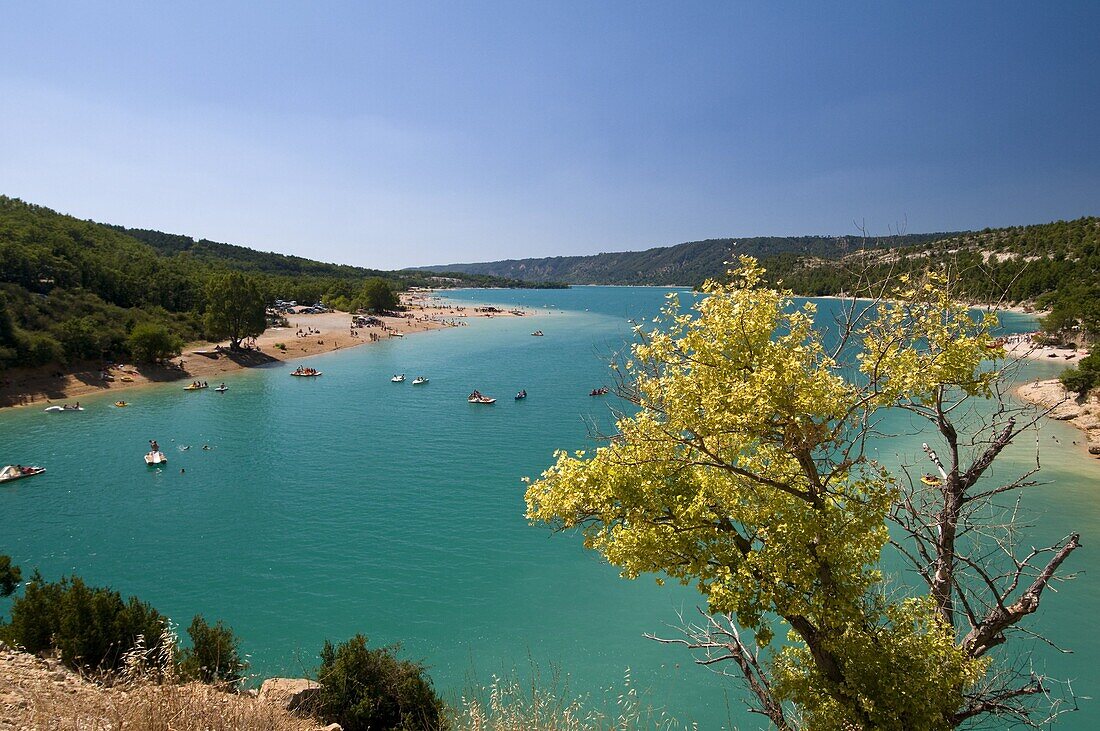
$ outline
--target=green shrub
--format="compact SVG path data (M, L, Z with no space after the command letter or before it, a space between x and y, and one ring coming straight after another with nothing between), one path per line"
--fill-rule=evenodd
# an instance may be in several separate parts
M434 690L422 664L396 658L399 646L369 649L364 635L357 635L350 640L335 647L327 640L321 653L322 663L317 677L320 684L319 711L325 722L337 722L347 731L382 731L392 729L403 731L434 731L447 728L444 705Z
M52 363L60 363L64 361L64 351L60 343L50 335L44 333L30 332L22 332L20 336L20 340L17 346L21 365L33 366L44 365Z
M180 672L183 677L207 683L223 684L236 688L242 680L247 664L241 660L239 652L239 639L234 635L233 631L220 620L213 626L209 625L201 615L195 615L188 631L193 646L184 650L180 664Z
M12 564L9 556L5 555L0 555L0 597L6 597L12 594L21 582L21 572L19 567Z
M166 359L179 354L182 348L183 344L180 338L163 325L150 322L143 322L135 325L128 338L129 349L136 360L146 362L154 362Z
M118 592L105 588L89 587L77 576L65 578L56 583L45 582L37 570L25 587L24 595L13 600L11 611L11 622L4 632L11 641L32 653L53 649L60 651L62 662L71 668L91 672L112 672L122 668L125 655L142 646L145 657L150 661L159 654L166 640L165 619L154 608L132 596L125 602Z
M1066 389L1077 393L1083 396L1093 389L1100 386L1100 351L1094 348L1093 352L1078 363L1077 367L1068 369L1061 374L1060 379Z

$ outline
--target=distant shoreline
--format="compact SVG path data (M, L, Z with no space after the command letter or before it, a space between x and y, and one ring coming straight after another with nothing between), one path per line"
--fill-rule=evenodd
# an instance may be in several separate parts
M402 295L402 303L407 309L403 314L379 317L385 327L357 328L353 337L350 313L336 311L322 314L288 315L289 328L269 328L255 340L255 348L233 352L225 345L202 341L187 344L170 366L116 364L108 368L95 365L65 370L54 366L14 369L5 372L0 383L0 409L40 406L111 393L121 393L156 385L205 381L213 387L224 377L248 369L276 366L396 337L425 332L463 325L470 317L515 317L511 311L485 313L475 311L483 304L462 304L440 298L435 292L423 291ZM103 380L102 373L108 373L114 380Z

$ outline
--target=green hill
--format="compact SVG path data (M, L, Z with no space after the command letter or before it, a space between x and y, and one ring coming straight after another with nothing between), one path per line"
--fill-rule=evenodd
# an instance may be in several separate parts
M914 273L930 267L950 267L958 291L972 301L985 304L1026 304L1052 313L1042 321L1045 330L1063 340L1083 338L1094 341L1100 334L1100 217L1085 217L1074 220L951 235L928 243L891 250L858 252L833 260L808 257L780 257L763 261L771 276L800 294L817 295L858 292L869 283L881 283L905 273Z
M766 237L709 239L635 252L600 253L596 255L522 259L480 263L454 264L416 268L422 271L454 271L520 279L533 282L558 281L573 284L663 285L697 286L707 279L723 275L728 268L727 263L741 253L763 259L780 255L788 255L835 259L860 249L871 248L889 248L917 245L952 235L944 233L869 238L809 236L799 237Z
M129 229L82 220L6 196L0 196L0 368L22 365L30 366L129 356L127 339L136 324L152 321L185 341L202 338L205 284L213 273L229 270L244 271L255 277L267 302L278 298L308 303L323 301L339 306L352 300L370 277L384 277L398 291L413 286L532 286L482 275L454 274L442 279L423 272L389 272L328 263L156 231Z

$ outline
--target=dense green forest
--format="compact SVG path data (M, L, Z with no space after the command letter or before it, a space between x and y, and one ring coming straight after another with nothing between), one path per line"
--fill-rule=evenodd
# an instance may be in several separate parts
M215 273L242 271L254 280L267 303L277 298L301 302L354 302L369 279L382 278L397 292L413 286L533 286L527 283L480 275L458 274L436 275L420 272L387 272L321 262L154 231L128 229L78 219L16 199L0 196L0 368L22 365L30 366L132 356L130 336L138 325L150 324L185 342L203 338L208 281Z
M767 237L710 239L636 252L601 253L594 255L511 260L417 268L422 271L457 271L533 281L556 281L574 284L664 285L698 286L707 279L724 274L732 257L743 254L763 259L780 255L788 255L835 259L862 248L886 248L918 245L953 235L944 233L865 238L809 236L799 237Z

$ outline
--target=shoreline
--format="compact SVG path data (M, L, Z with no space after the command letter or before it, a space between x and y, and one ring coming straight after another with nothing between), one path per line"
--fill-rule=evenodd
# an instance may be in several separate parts
M482 308L492 306L477 304L465 305L447 301L434 292L402 293L402 303L407 309L402 314L378 317L380 325L352 329L352 314L336 311L320 314L287 314L288 328L267 328L254 342L255 347L234 352L220 343L201 341L186 344L181 353L165 365L104 364L62 369L52 366L29 369L10 369L0 381L0 409L39 406L116 392L121 393L145 387L183 381L217 381L223 376L254 368L270 367L398 337L464 325L472 317L523 317L527 312L502 310L483 312Z
M1023 402L1048 410L1047 418L1059 421L1063 421L1082 432L1084 438L1081 443L1089 456L1100 458L1100 395L1082 399L1073 392L1067 391L1058 379L1046 379L1020 384L1013 389L1012 394Z
M1088 356L1090 351L1085 348L1071 348L1051 346L1041 346L1034 343L1032 339L1033 333L1009 336L1008 341L1005 345L1005 351L1007 356L1015 358L1022 358L1040 361L1051 361L1068 367L1072 367L1083 358Z
M985 310L996 312L1011 312L1017 314L1030 315L1039 318L1049 314L1049 310L1038 310L1028 304L998 305L992 305L988 303L964 301L960 303L972 309ZM804 299L816 299L873 301L868 297L854 297L847 295L806 295L794 294L793 297Z

